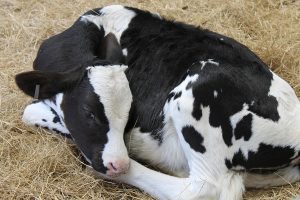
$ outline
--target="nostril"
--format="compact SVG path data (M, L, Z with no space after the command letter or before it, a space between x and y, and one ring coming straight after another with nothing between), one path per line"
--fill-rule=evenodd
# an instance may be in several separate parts
M118 159L120 160L115 160L110 162L109 161L107 165L108 171L107 173L111 175L115 175L123 173L126 173L129 168L129 161L127 160Z
M118 171L117 168L113 165L114 164L110 162L109 164L114 171Z

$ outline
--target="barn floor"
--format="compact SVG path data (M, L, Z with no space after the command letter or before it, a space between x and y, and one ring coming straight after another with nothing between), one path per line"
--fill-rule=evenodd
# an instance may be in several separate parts
M14 82L14 74L24 71L30 70L38 48L42 40L69 27L80 15L88 9L116 3L133 6L157 12L167 17L207 28L234 38L250 47L254 51L276 72L289 82L300 97L300 0L186 0L125 0L121 1L73 0L69 1L59 0L0 0L0 121L0 199L95 199L116 200L141 199L148 200L152 199L138 190L128 186L95 179L83 170L82 165L74 147L62 139L49 134L44 130L27 127L20 120L22 111L30 99L21 93L17 88ZM300 194L300 184L288 184L288 186L261 190L252 190L246 193L245 199L250 200L258 199L265 200L273 199L284 200L294 198Z

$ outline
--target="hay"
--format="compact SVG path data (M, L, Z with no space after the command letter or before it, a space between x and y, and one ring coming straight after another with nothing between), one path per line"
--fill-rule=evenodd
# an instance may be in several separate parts
M216 0L212 1L206 0L130 0L115 1L79 0L66 1L60 0L0 0L0 93L0 199L131 199L152 199L138 190L128 186L95 179L86 173L83 169L74 147L62 139L48 134L44 130L27 127L20 120L21 113L29 99L19 91L14 83L14 75L22 71L30 70L38 48L42 40L69 27L77 18L81 14L89 9L115 3L130 5L160 13L166 17L205 27L232 37L245 44L253 50L274 70L288 81L300 96L300 1L292 0ZM300 194L300 183L288 186L247 192L244 198L248 200L261 199L276 199L280 200L293 198Z

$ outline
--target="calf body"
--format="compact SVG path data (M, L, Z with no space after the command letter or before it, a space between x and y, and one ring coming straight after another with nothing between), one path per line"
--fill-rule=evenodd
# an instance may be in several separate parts
M122 49L127 53L126 58L129 68L126 72L133 96L133 106L127 129L129 133L127 137L128 148L132 156L138 159L145 160L171 173L189 178L175 179L169 177L161 178L174 183L174 189L163 188L157 196L164 199L175 199L179 197L186 199L210 198L215 199L240 199L244 190L244 185L253 187L253 177L269 177L269 179L261 182L257 187L272 185L269 180L273 179L273 185L284 184L283 180L269 174L276 171L290 181L299 180L299 172L297 168L300 146L300 136L299 123L300 105L298 99L290 86L275 74L252 52L246 47L232 39L207 30L200 29L187 25L166 20L147 12L136 9L119 6L109 6L95 11L95 15L84 15L82 19L102 26L106 34L111 32L119 36L118 40ZM135 185L151 191L148 180L140 184L133 181ZM128 23L131 18L126 30L122 22ZM176 180L182 183L177 185Z
M284 184L286 180L292 182L299 180L298 164L300 145L300 104L293 90L287 83L272 72L268 68L259 58L246 47L232 39L207 30L200 29L185 24L169 21L151 13L132 8L120 6L109 6L86 13L79 19L80 23L95 24L98 29L104 31L104 35L111 33L115 35L129 67L126 74L133 97L133 101L125 131L127 148L133 158L144 161L178 177L170 176L148 169L132 160L129 172L114 179L136 186L161 199L220 199L224 200L241 199L245 185L251 187L260 187ZM277 178L275 171L285 180Z

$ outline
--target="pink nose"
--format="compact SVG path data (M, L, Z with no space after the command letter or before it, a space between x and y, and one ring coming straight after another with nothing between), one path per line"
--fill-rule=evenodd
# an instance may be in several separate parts
M125 160L120 160L116 161L108 163L107 169L108 167L107 175L112 176L118 176L118 175L126 173L129 167L129 161Z

